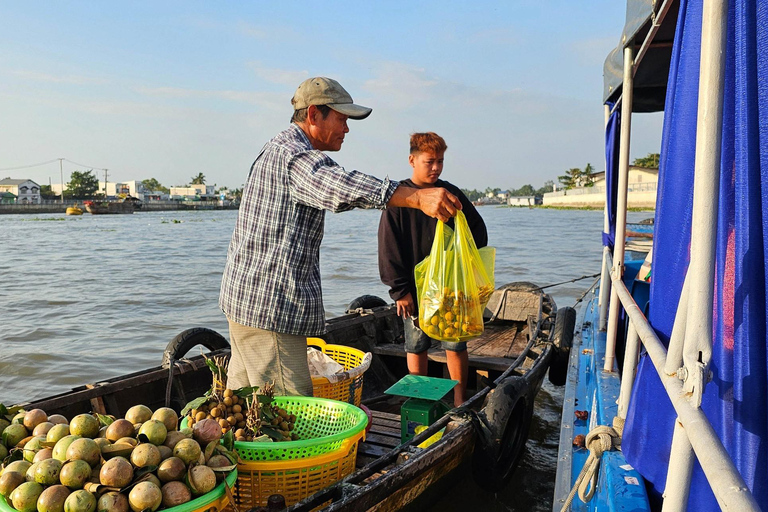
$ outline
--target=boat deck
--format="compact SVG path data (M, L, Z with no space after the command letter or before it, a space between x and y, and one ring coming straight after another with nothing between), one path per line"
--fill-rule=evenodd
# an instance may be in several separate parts
M371 410L372 420L372 425L364 441L359 444L356 464L358 469L361 468L401 444L401 419L400 415L381 411Z
M475 369L503 371L509 367L511 361L518 357L523 351L528 342L528 325L524 322L513 322L504 324L486 325L484 333L480 337L470 340L467 345L470 367ZM400 357L405 358L406 354L403 344L390 343L375 346L372 351L378 355ZM446 364L445 350L440 347L439 342L434 342L428 353L428 360Z

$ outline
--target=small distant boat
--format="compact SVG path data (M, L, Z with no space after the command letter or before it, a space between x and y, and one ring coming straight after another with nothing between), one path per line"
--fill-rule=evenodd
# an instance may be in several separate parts
M66 209L66 215L73 215L77 216L83 214L83 210L77 205L73 206Z
M103 201L85 201L84 204L88 212L92 214L133 214L136 208L136 201L142 202L138 200L128 200L127 198L119 202Z

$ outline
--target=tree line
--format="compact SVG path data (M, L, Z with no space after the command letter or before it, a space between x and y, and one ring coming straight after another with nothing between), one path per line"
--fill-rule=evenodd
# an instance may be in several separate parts
M561 189L569 189L577 187L590 187L594 185L595 177L594 179L595 170L591 163L587 163L584 168L570 168L562 175L557 177ZM555 182L552 180L548 180L538 190L529 183L517 189L513 188L507 189L511 197L527 196L540 196L545 193L554 191ZM658 169L660 156L659 153L650 153L646 156L637 158L633 161L632 165L636 167ZM465 189L461 189L470 201L475 201L487 196L490 192L495 196L499 194L503 189L488 187L483 191Z
M64 196L73 199L91 199L101 196L105 196L104 191L99 191L99 181L92 169L85 171L73 171L70 177L70 181L65 184ZM170 188L163 185L155 178L150 178L140 181L145 189L149 191L170 194ZM242 189L238 188L231 190L223 187L219 189L215 189L215 193L227 192L228 197L239 200L242 194ZM41 197L48 199L52 199L59 196L53 192L51 185L41 185ZM190 184L206 184L206 178L203 173L199 173L191 178Z

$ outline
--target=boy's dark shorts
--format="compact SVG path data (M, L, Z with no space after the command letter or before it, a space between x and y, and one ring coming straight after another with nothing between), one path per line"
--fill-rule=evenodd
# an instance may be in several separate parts
M426 351L431 347L433 339L428 336L419 328L415 326L412 318L405 318L403 321L404 327L405 349L407 353L421 353ZM441 341L442 349L450 351L459 352L467 350L467 342L451 342Z

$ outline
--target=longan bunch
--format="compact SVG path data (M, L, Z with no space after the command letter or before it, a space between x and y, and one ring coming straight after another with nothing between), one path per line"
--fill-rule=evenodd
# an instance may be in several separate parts
M426 293L421 304L422 311L434 310L437 305L436 311L421 328L430 336L443 339L466 339L481 335L483 331L482 314L482 308L487 302L493 290L493 285L483 285L478 290L478 295L466 295L462 290L454 291L447 287L434 294Z
M223 434L234 428L242 430L246 427L246 423L245 419L248 406L245 399L234 394L233 390L226 388L221 395L223 398L213 396L204 404L190 411L187 424L190 428L197 422L207 418L211 418L217 421L221 427ZM234 436L238 437L236 431Z
M294 414L290 414L283 408L273 405L266 405L262 410L262 426L270 426L282 435L283 439L276 439L286 441L295 440L299 439L298 435L293 431L295 427L296 417Z

